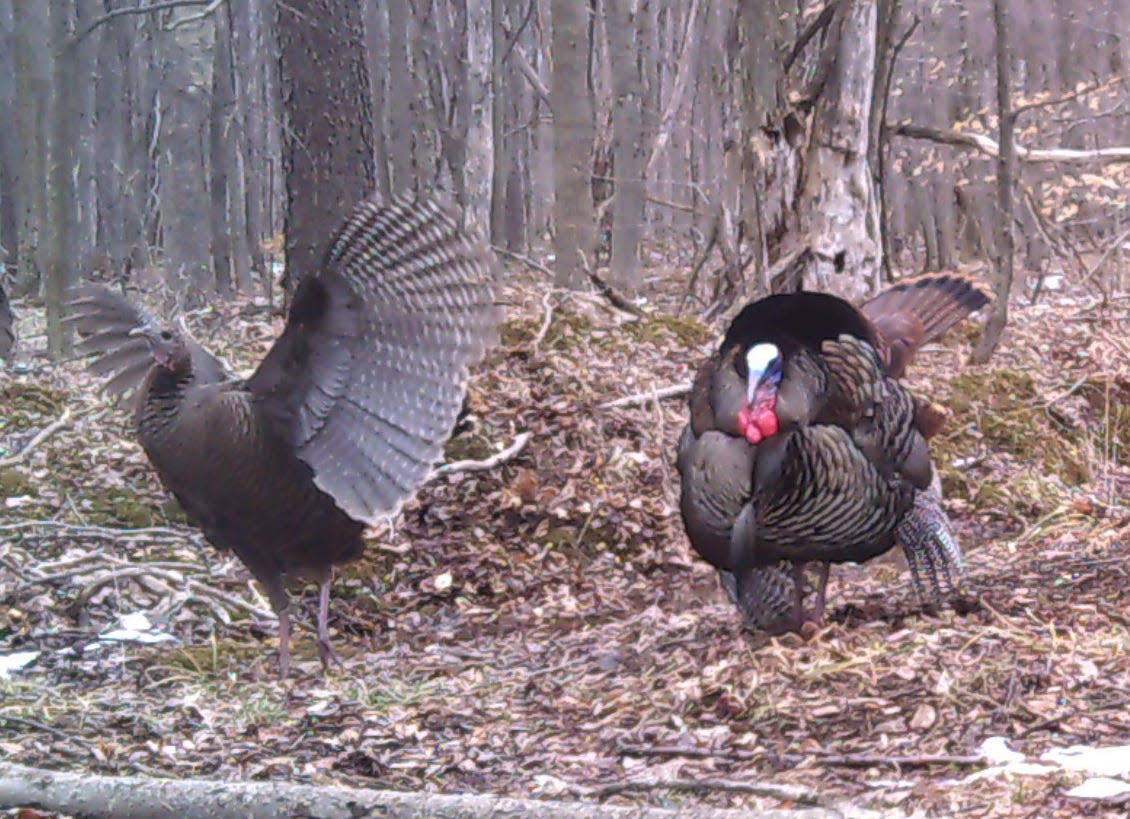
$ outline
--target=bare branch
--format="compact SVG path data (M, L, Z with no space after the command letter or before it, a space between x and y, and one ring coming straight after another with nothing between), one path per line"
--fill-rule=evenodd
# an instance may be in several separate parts
M1065 149L1031 149L1016 145L1016 155L1019 160L1030 163L1086 164L1095 162L1104 163L1119 163L1130 162L1130 146L1119 146L1087 150ZM1000 155L1000 147L996 140L984 135L903 123L890 127L890 132L899 136L942 143L977 150L991 158L998 159Z
M212 0L212 2L204 9L198 13L186 16L175 20L165 27L164 31L172 31L183 26L202 21L217 11L225 0Z
M654 389L650 391L631 395L604 402L598 406L603 409L649 404L659 400L683 396L689 394L691 390L691 384L687 383Z
M0 460L0 467L8 467L22 462L41 444L69 423L71 419L71 412L69 408L64 411L62 416L35 435L19 452Z
M542 273L551 278L555 275L550 269L533 259L527 256L519 254L497 245L492 245L492 249L497 253L506 257L522 263Z
M519 434L511 445L494 455L482 460L464 460L447 463L440 466L438 472L442 474L452 474L460 472L487 471L514 459L526 446L532 438L532 433L527 431Z
M840 0L831 0L798 38L784 63L784 72L788 72L813 37L830 24Z
M1106 90L1124 82L1125 76L1117 76L1111 79L1100 83L1096 83L1063 96L1049 99L1029 102L1016 106L1011 113L1014 121L1022 114L1035 109L1060 105L1102 90Z
M144 6L126 7L115 9L95 19L81 32L75 35L71 42L76 44L88 36L99 27L116 18L127 15L143 14L183 7L209 6L216 0L165 0Z

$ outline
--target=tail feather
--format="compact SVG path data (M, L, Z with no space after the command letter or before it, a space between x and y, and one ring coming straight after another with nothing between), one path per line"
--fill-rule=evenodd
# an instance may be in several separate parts
M990 297L986 289L967 274L947 272L926 274L898 282L861 306L862 311L871 321L877 324L890 321L901 314L911 314L921 322L923 332L919 343L925 343L939 337L977 310L989 303Z

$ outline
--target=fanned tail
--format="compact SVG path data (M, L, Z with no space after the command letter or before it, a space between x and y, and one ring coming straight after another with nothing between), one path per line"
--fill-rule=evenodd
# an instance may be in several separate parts
M987 290L969 275L951 272L926 274L897 282L862 305L862 312L876 324L899 314L913 314L922 322L923 334L920 343L928 342L940 336L990 301L990 296Z

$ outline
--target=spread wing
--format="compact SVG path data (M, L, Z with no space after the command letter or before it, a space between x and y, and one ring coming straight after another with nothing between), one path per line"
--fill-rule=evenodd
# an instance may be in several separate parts
M76 348L77 354L94 356L87 369L93 374L107 378L102 390L118 399L124 399L140 386L154 363L145 338L130 333L137 328L160 326L159 319L108 288L98 285L84 285L72 289L68 295L68 314L66 321L72 324L80 338ZM196 383L209 383L227 380L229 376L220 362L187 334L187 330L182 327L181 331L190 350Z
M486 247L462 233L456 215L435 201L402 196L387 204L368 200L357 206L337 235L322 269L300 280L283 333L247 384L265 421L294 446L295 453L313 469L316 483L351 517L370 524L396 511L430 475L460 411L468 368L479 360L496 338L500 313L495 296L496 266Z

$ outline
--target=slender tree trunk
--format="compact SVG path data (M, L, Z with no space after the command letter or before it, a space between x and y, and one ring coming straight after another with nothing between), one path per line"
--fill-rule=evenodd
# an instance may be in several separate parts
M585 280L584 266L593 264L595 242L590 182L592 165L593 129L592 97L588 88L589 37L588 5L572 0L552 0L552 41L554 68L551 96L554 120L554 168L555 178L554 247L556 258L555 284L559 287L577 289Z
M207 130L200 127L208 120L209 95L199 82L193 57L199 44L182 36L180 29L160 33L162 73L156 108L159 124L156 146L161 243L164 252L166 281L173 289L183 293L191 289L195 301L212 291L210 203L207 184L208 166L206 148Z
M467 43L466 80L463 90L466 101L466 114L465 159L461 169L462 178L464 216L466 224L486 233L489 228L491 217L492 185L494 174L494 140L503 140L502 132L493 132L495 99L491 87L493 51L492 0L466 0L466 35Z
M606 8L610 14L608 32L614 104L613 111L613 165L615 169L611 265L612 279L623 290L634 291L640 284L640 265L639 248L643 232L645 189L644 175L643 88L637 44L638 21L637 14L644 14L646 10L633 11L634 0L607 0Z
M994 301L987 324L971 356L971 362L978 364L986 364L999 344L1008 319L1008 306L1013 276L1014 233L1014 181L1016 170L1016 160L1014 138L1014 119L1011 102L1011 50L1009 44L1009 15L1005 5L1008 0L993 0L993 16L996 33L996 58L997 64L996 83L1000 152L997 164L997 188L999 249L996 259L996 275Z
M389 48L388 61L389 103L387 115L385 144L389 153L387 160L390 166L390 182L393 192L416 187L417 180L414 159L414 118L415 81L410 70L411 18L411 8L408 0L387 0Z
M18 246L14 249L17 274L17 293L30 291L38 284L42 267L39 260L41 231L46 219L46 189L48 137L47 132L47 104L50 98L50 67L43 43L49 43L48 4L16 1L13 6L16 89L15 121L19 150L15 168L15 186L18 211Z
M339 224L353 206L373 190L375 177L371 108L371 92L362 36L362 18L360 5L329 0L294 0L277 6L283 105L286 116L283 157L287 193L285 243L286 261L285 288L288 294L303 275L317 271Z
M491 92L492 98L491 115L493 138L493 170L491 184L490 237L493 243L514 250L506 236L507 202L507 183L514 170L511 154L507 149L506 126L506 96L503 92L505 81L503 51L507 38L504 28L506 5L505 0L490 0L491 28L492 47L491 52Z
M71 42L74 33L73 6L68 3L53 3L50 14L51 45L53 68L51 119L52 143L50 158L48 213L48 258L45 282L45 299L48 348L53 357L58 358L70 352L70 332L62 322L65 290L74 283L78 252L77 194L74 180L79 114L76 104L76 49Z

